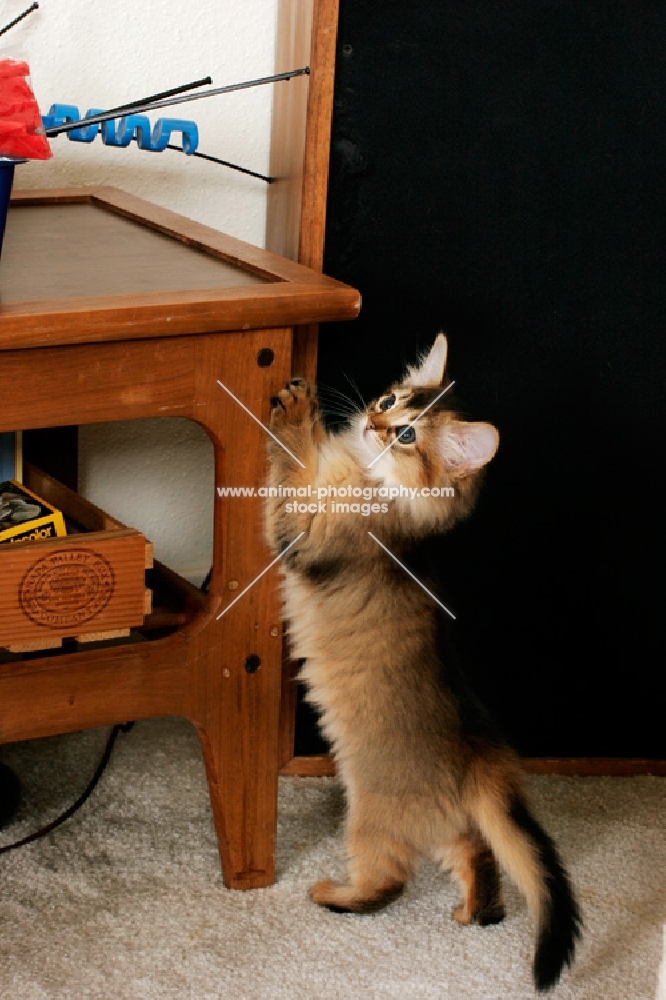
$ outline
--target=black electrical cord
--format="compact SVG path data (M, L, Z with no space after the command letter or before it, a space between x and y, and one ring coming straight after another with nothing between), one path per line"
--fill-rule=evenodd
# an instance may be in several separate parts
M252 170L214 156L195 151L186 155L199 158L225 166L231 169L262 180L269 184L273 183L275 178ZM180 146L169 144L165 147L173 151L185 152Z
M0 847L0 855L28 844L44 836L61 825L77 812L90 796L99 782L111 756L115 742L120 732L129 732L134 725L134 721L114 726L108 740L100 761L94 774L86 788L79 798L63 813L53 821L42 828L13 843Z
M7 825L13 818L19 808L21 799L21 784L19 779L12 769L5 764L0 762L0 829Z

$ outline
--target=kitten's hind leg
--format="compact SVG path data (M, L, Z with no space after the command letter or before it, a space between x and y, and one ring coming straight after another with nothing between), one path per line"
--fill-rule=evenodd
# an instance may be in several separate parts
M361 914L368 914L376 912L384 908L400 896L404 889L404 882L386 876L366 878L356 885L349 883L338 883L331 880L323 880L310 887L309 894L314 902L334 912L351 912Z
M382 909L401 895L406 882L413 877L417 853L408 845L395 842L376 833L372 836L355 833L348 836L349 864L349 882L337 883L330 880L324 880L312 886L309 893L314 902L337 912L372 913Z
M461 904L453 911L453 918L462 924L476 923L482 925L496 924L504 918L505 912L502 900L499 867L491 850L477 833L466 833L457 838L447 849L447 860L461 888L463 898Z

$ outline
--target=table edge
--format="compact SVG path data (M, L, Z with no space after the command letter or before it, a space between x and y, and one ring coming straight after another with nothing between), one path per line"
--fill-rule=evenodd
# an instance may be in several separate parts
M101 342L180 336L223 331L292 327L306 324L354 319L360 311L360 294L349 286L330 287L282 282L273 284L204 290L192 290L175 293L148 293L72 299L58 299L27 303L8 303L0 307L0 351Z

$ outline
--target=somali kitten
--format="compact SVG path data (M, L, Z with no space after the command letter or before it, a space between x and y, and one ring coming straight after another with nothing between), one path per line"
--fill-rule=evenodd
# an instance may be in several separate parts
M267 523L271 544L278 553L300 536L283 558L285 611L293 657L305 660L301 674L332 747L347 799L348 879L343 883L324 880L310 888L311 899L333 910L367 914L399 896L422 856L439 861L458 880L463 900L452 915L461 923L494 924L503 918L498 861L524 894L538 927L533 977L538 990L549 989L572 960L581 925L580 912L555 845L528 810L519 763L453 665L437 651L438 605L391 557L409 565L412 547L427 537L446 531L471 512L484 467L494 456L500 438L493 425L462 420L450 393L444 393L447 342L440 334L429 353L339 434L327 434L319 420L315 394L302 379L293 379L273 401L271 429L305 468L272 441L270 485L286 487L360 487L375 503L350 502L347 510L332 498L304 503L283 494L268 500ZM410 487L410 494L381 504L387 488ZM441 497L422 495L437 486Z

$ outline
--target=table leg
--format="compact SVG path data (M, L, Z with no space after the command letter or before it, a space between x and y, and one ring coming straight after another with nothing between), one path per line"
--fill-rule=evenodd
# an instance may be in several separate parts
M210 592L215 615L191 641L192 717L201 736L225 882L229 887L246 889L269 885L274 881L282 643L277 569L256 579L274 558L263 538L263 500L257 497L223 498L215 497L214 561ZM195 382L195 413L214 441L216 460L216 486L261 487L266 477L266 433L218 383L217 379L266 425L269 419L270 399L290 377L291 331L271 330L199 338ZM269 367L258 364L259 351L272 350L275 359Z

